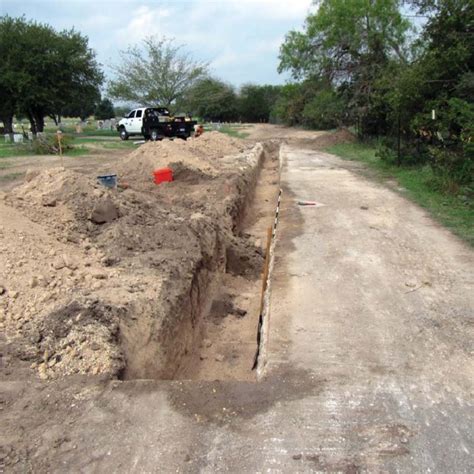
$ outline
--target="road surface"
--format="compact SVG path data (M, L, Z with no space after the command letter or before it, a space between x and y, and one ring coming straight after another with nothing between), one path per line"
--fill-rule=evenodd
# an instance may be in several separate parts
M11 382L0 385L10 411L3 415L8 455L19 459L10 469L18 471L145 472L473 472L472 297L473 251L397 192L366 179L336 157L286 144L282 150L282 179L283 197L272 278L268 329L261 357L262 379L258 382L118 381L84 380L51 383ZM297 206L303 200L318 202L317 206Z

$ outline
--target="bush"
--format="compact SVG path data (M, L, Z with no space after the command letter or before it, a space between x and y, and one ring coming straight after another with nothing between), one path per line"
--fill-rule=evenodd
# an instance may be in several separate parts
M29 145L34 154L42 155L49 154L59 154L60 151L57 134L45 134L35 137ZM61 145L63 153L74 148L72 144L73 138L72 136L63 134L61 138Z
M458 150L446 148L430 147L430 151L432 159L430 163L434 172L444 183L444 188L448 191L453 192L457 192L459 185L468 185L473 183L474 166L473 149L473 144L468 143L463 148Z

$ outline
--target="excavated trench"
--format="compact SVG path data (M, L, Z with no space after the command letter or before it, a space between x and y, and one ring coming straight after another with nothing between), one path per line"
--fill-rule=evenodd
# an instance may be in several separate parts
M256 374L254 363L258 348L262 295L262 277L268 240L268 229L273 226L279 190L279 143L270 142L261 147L254 166L243 181L237 199L229 207L225 225L214 225L203 219L206 223L199 233L200 245L207 248L202 257L191 265L192 269L165 280L162 293L171 296L159 299L157 310L157 302L151 301L136 306L131 317L124 319L120 329L121 345L125 360L125 366L118 377L125 380L129 379L255 380ZM155 317L158 310L162 316Z

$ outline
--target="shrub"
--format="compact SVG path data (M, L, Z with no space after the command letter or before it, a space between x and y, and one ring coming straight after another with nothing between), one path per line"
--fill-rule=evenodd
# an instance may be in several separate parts
M45 134L36 137L32 141L30 145L29 145L34 154L42 155L49 154L59 154L60 151L57 134ZM61 145L63 153L69 150L73 149L72 140L73 142L73 137L69 135L63 134L61 138Z

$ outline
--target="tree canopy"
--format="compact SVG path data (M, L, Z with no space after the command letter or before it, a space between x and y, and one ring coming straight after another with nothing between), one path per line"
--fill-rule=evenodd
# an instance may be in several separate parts
M182 45L177 44L174 39L148 37L142 41L142 47L136 46L130 47L126 50L121 52L121 62L113 67L115 78L109 82L108 92L110 97L124 101L136 103L143 105L153 105L170 107L180 102L191 87L207 75L207 64L193 59L189 53L184 52Z
M414 0L403 2L395 0L322 0L317 2L319 9L307 17L303 31L290 31L281 47L279 71L290 71L294 83L284 87L273 109L273 117L286 123L325 128L338 124L355 125L363 137L382 136L387 148L380 156L393 158L395 149L398 164L427 163L448 182L469 183L473 180L474 78L474 3L470 0ZM416 16L417 13L425 18L420 34L416 36L407 16ZM406 16L406 10L402 10L402 3L407 4L412 14Z
M228 121L237 120L238 112L237 94L232 86L220 80L211 77L207 77L196 82L194 86L189 89L184 100L183 108L205 120L216 121Z
M0 115L8 131L11 131L12 116L16 112L26 115L30 121L33 132L42 131L44 126L44 117L48 115L56 117L66 112L80 115L80 111L88 107L93 109L100 98L99 88L103 80L103 75L95 58L95 54L88 46L88 39L73 29L58 32L48 25L27 21L24 17L16 18L5 16L0 18L0 55L3 59L0 63L0 96L7 99L1 101Z

